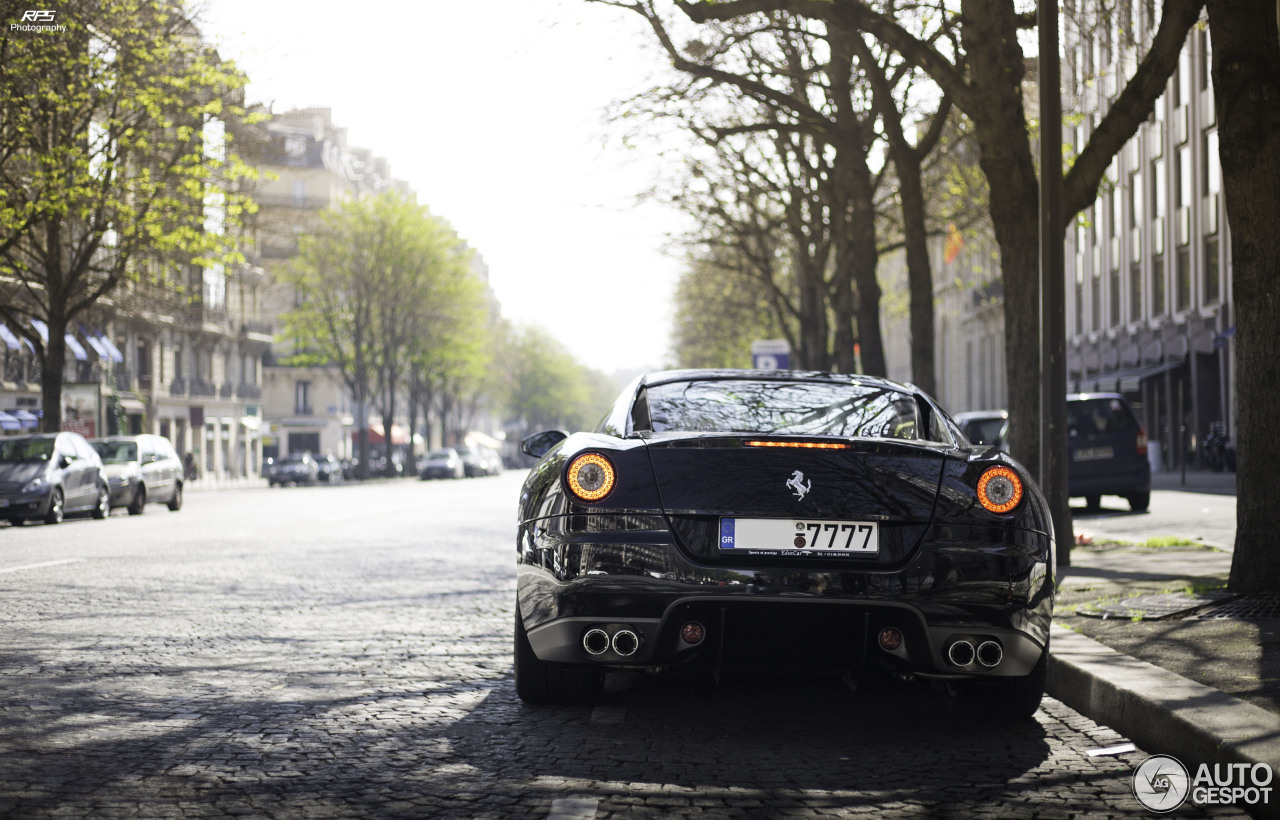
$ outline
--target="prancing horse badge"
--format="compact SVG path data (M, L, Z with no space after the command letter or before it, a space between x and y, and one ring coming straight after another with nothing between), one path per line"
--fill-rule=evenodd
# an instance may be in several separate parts
M791 478L786 482L786 486L790 488L795 492L797 499L802 500L811 488L812 484L811 479L807 484L804 480L804 475L802 471L796 470L793 474Z

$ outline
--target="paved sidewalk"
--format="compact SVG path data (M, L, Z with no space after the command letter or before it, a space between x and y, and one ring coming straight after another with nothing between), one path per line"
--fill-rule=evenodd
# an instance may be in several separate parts
M1198 764L1268 764L1274 773L1280 764L1280 618L1237 619L1212 617L1211 589L1225 587L1231 564L1230 544L1207 544L1152 548L1135 546L1147 537L1176 536L1197 537L1195 533L1143 530L1143 516L1082 516L1076 520L1076 533L1087 532L1094 543L1073 548L1070 566L1060 575L1048 693L1097 722L1110 726L1152 753L1175 756L1194 773ZM1185 485L1179 472L1155 477L1154 488L1178 491L1178 501L1192 507L1201 502L1189 494L1234 495L1235 475L1189 472ZM1250 808L1255 817L1280 818L1279 794L1270 803ZM1172 609L1203 604L1202 608L1162 617L1165 603ZM1126 544L1112 543L1117 538L1104 530L1123 525ZM1227 536L1220 529L1218 541L1234 541L1234 526Z

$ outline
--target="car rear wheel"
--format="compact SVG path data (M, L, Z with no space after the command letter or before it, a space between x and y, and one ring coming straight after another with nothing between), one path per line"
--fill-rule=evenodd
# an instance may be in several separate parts
M1126 498L1133 512L1144 512L1148 510L1150 502L1150 492L1129 494Z
M110 512L109 497L109 492L107 486L100 484L98 487L98 493L96 505L92 510L91 514L94 519L101 520L107 518Z
M573 669L557 663L539 660L533 650L524 627L522 619L517 611L515 618L514 641L515 676L516 692L522 701L532 704L570 704L589 703L598 696L603 682L603 675L599 671Z
M45 524L58 524L62 522L64 516L63 503L63 494L61 488L54 488L50 501L50 506L44 518Z
M145 509L146 500L146 488L142 485L138 485L136 489L132 500L127 509L128 515L139 515L143 513Z
M170 511L177 511L181 509L183 504L183 485L180 483L175 484L174 493L171 499L167 502L167 506Z

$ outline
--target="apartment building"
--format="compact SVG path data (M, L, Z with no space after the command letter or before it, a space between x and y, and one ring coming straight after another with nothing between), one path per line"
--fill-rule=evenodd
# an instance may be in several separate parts
M1192 28L1176 69L1152 114L1113 162L1094 205L1067 226L1065 256L1068 390L1075 392L1122 392L1135 404L1151 441L1151 459L1156 469L1177 469L1186 457L1194 467L1198 445L1213 422L1224 421L1230 431L1235 413L1232 303L1228 231L1223 204L1207 30ZM1005 364L998 254L988 235L969 236L962 251L947 262L940 237L930 246L935 272L938 396L954 411L996 408L1005 405ZM1075 19L1066 23L1063 68L1064 143L1079 151L1137 66L1137 43L1149 43L1156 26L1147 4L1119 5L1108 18L1081 25ZM884 319L891 377L911 379L905 315L901 311ZM901 261L890 256L881 263L886 291L905 288Z
M370 426L372 442L384 443L381 421L371 408L355 406L337 368L293 365L288 362L298 345L281 334L280 316L297 305L306 296L279 282L275 274L290 264L298 252L298 236L318 227L320 213L347 200L392 189L412 194L407 182L392 178L388 161L365 149L348 146L346 129L335 125L329 108L306 108L274 114L264 127L268 144L260 167L270 178L263 182L254 196L260 207L256 222L256 255L270 282L265 313L271 317L277 340L263 370L264 452L269 457L295 452L330 453L341 458L353 456L353 433L361 425ZM408 430L397 425L391 432L392 444L408 444Z
M272 343L269 327L262 320L263 271L255 265L243 263L202 267L189 261L178 265L178 281L172 288L151 292L138 282L124 283L116 292L98 301L84 320L66 334L68 354L63 376L62 426L90 437L117 434L157 433L171 439L181 454L192 454L199 475L223 478L257 475L261 462L261 361ZM41 364L28 342L10 328L0 327L3 367L0 377L0 407L16 424L0 416L0 430L12 433L37 427L41 403ZM222 232L227 224L225 197L211 197L204 204L204 230ZM205 150L226 151L227 125L212 117L203 124ZM47 329L35 321L31 326L47 339Z

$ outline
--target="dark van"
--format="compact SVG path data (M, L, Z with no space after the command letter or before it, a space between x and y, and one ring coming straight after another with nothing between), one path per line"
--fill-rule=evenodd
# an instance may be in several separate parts
M1148 444L1147 436L1132 407L1123 395L1110 393L1070 394L1067 401L1068 453L1068 484L1070 497L1084 497L1088 509L1099 509L1102 495L1116 495L1125 498L1133 512L1147 511L1150 501L1151 475L1147 452Z

